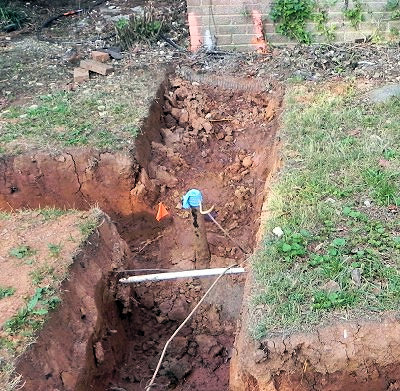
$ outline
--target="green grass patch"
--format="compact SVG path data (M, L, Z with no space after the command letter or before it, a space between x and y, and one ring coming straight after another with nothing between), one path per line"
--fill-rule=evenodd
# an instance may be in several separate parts
M254 307L251 331L258 338L275 332L305 329L337 316L376 316L387 310L398 310L400 303L400 238L399 219L396 210L400 205L400 99L377 105L362 104L356 90L350 89L344 96L328 92L326 88L310 92L306 86L297 85L287 94L282 133L284 144L282 152L285 157L284 167L272 187L269 204L269 214L263 248L256 254L253 264L255 279L252 301ZM280 238L272 234L273 227L281 227L284 233Z
M9 220L11 218L12 214L8 212L0 211L0 221L3 220Z
M57 306L60 301L59 297L55 295L54 289L49 287L41 287L36 289L35 294L28 300L26 305L14 316L5 322L3 326L3 330L10 335L22 334L25 336L32 336L41 326L44 322L49 312Z
M39 210L40 215L44 218L45 221L50 221L58 218L68 213L69 212L68 210L64 210L53 207L49 207L40 209Z
M38 286L46 279L50 279L52 283L53 282L57 280L57 278L54 273L55 273L54 267L45 264L38 267L30 273L31 278L34 285Z
M62 245L60 244L49 243L48 246L49 252L52 257L57 258L59 257L62 250Z
M22 27L25 22L29 19L27 13L18 6L14 4L14 2L7 0L0 0L0 31L4 30L6 31L10 28L10 31L18 29Z
M93 208L92 210L91 208L91 213L81 221L78 225L78 227L82 235L82 241L84 241L96 230L99 225L99 221L101 216L102 216L102 212L101 210L97 208Z
M0 286L0 299L1 299L12 296L15 292L15 288L11 287L4 287Z
M24 245L22 245L11 249L9 252L10 256L17 257L15 258L21 259L34 255L36 252L36 250L34 250L28 246Z
M27 144L41 148L58 147L90 146L105 150L115 150L132 147L138 132L133 130L137 129L145 113L141 107L131 102L125 103L114 100L103 92L92 94L78 92L58 92L53 94L41 96L35 104L27 107L12 107L3 116L6 120L0 137L0 141L3 145L4 152L19 152L19 146Z

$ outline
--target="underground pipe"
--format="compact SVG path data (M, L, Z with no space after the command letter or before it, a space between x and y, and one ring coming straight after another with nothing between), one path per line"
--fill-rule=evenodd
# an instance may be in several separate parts
M192 270L177 272L163 273L143 275L137 276L133 276L126 278L122 278L118 281L125 284L133 283L137 283L149 281L157 281L170 280L184 278L194 278L216 276L222 274L226 270L227 270L225 274L237 274L244 273L246 269L239 267L234 268L220 268L204 269Z

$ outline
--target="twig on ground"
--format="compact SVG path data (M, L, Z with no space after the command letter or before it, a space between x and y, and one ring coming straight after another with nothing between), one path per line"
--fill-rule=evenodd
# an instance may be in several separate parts
M155 238L151 240L147 240L144 242L142 242L142 244L145 243L142 247L137 250L138 253L142 252L147 246L156 241L162 237L163 237L163 234L161 234Z

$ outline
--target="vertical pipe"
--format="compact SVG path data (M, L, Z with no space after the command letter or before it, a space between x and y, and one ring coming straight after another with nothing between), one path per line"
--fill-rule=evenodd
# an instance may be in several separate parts
M210 267L211 255L207 239L206 232L204 217L200 212L199 207L191 207L191 212L193 220L193 224L195 245L195 265L196 269L202 269Z

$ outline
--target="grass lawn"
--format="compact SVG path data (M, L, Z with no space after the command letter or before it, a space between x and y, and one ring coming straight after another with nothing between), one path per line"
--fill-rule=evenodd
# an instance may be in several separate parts
M146 114L146 108L144 104L137 105L130 101L129 94L111 98L104 92L93 92L89 90L78 92L59 92L39 97L35 103L28 106L22 106L12 107L4 112L0 119L0 152L10 152L17 153L27 148L40 148L90 146L102 149L119 149L133 146L134 140L138 133L141 122Z
M269 202L269 214L262 248L255 257L253 265L255 279L252 296L253 315L251 332L256 339L284 331L307 330L318 324L338 319L345 320L357 317L378 318L383 311L399 309L400 300L400 99L395 99L378 105L366 103L361 92L352 84L338 86L331 83L317 86L310 84L292 85L287 94L282 123L282 153L284 160L283 168L272 185ZM271 231L279 226L284 234L279 237Z

